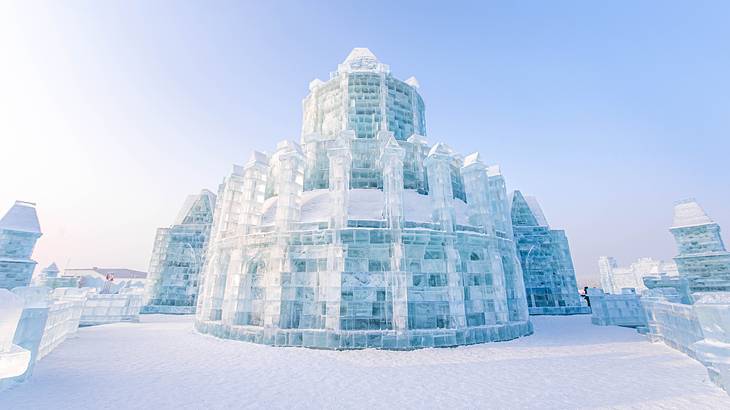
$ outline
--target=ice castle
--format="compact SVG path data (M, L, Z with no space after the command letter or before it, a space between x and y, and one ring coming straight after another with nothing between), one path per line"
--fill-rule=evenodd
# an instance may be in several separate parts
M451 346L513 339L531 333L523 276L516 251L504 178L496 166L486 167L477 153L463 157L444 143L428 144L425 137L425 108L416 78L400 81L366 48L355 48L327 81L312 80L309 95L304 99L301 143L282 141L271 155L255 151L246 165L235 167L219 188L207 258L198 301L196 329L216 336L279 346L298 346L333 349L367 348L406 349L436 346Z
M551 229L538 202L535 197L525 196L518 190L511 195L511 215L515 240L524 276L529 313L533 315L545 314L549 315L564 314L590 314L590 308L583 305L578 292L574 268L567 238L564 231Z
M17 287L29 285L37 262L31 259L36 242L42 234L34 203L22 201L17 201L0 220L0 288L11 289Z
M216 198L212 192L204 189L199 195L188 195L173 225L167 228L159 228L157 232L150 264L149 276L145 289L145 305L142 310L143 313L189 314L195 312L199 286L199 276L204 264L206 251L212 222Z

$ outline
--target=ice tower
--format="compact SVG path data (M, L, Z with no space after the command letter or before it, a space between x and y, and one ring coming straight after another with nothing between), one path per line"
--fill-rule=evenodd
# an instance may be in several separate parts
M32 254L37 240L42 235L34 203L21 201L16 201L9 211L0 220L0 288L11 289L15 287L28 286L31 280L37 262L31 259Z
M677 203L674 208L673 224L670 230L674 237L678 247L678 255L674 258L680 277L688 279L690 291L695 292L722 291L730 291L730 252L727 252L721 238L719 225L709 218L705 212L695 200L689 199Z
M590 308L582 305L578 291L572 259L567 238L564 231L551 229L536 198L522 195L521 191L516 191L512 194L511 215L515 239L523 271L529 309L530 314L575 314L590 313Z
M143 313L156 313L189 314L195 312L198 293L199 277L204 265L206 251L212 223L216 197L212 192L204 189L200 194L188 196L185 201L178 215L174 225L168 228L159 228L155 240L148 279L145 291L145 305L142 310Z
M328 81L312 80L309 94L304 100L301 142L282 141L270 155L256 151L243 166L235 166L220 188L198 305L196 326L199 331L222 337L280 346L299 346L334 349L367 348L403 349L469 344L512 339L531 333L522 274L515 248L504 180L497 167L485 167L477 153L464 158L442 142L431 146L425 139L424 105L415 78L400 82L368 49L355 48Z

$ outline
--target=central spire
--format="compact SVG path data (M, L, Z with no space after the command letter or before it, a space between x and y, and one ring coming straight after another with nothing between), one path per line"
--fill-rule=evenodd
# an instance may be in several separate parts
M362 60L371 60L378 61L377 57L367 48L353 48L353 50L349 53L347 57L343 63L349 63Z
M354 48L348 55L344 61L338 66L338 72L368 71L375 72L389 72L389 67L386 65L381 63L375 55L367 48Z

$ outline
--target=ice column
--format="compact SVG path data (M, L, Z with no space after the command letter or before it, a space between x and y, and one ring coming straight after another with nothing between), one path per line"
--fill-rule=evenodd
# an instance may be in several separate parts
M494 225L502 261L502 266L506 286L507 302L511 321L527 321L529 317L523 274L517 255L511 219L509 202L507 197L505 180L498 166L489 166L487 169L490 209L493 215Z
M276 185L278 193L275 217L275 224L278 232L275 244L272 248L271 255L272 268L266 272L264 279L265 293L264 326L277 328L281 326L281 302L282 298L281 273L290 271L290 259L288 253L288 243L289 237L285 234L293 229L295 223L299 221L301 208L301 199L303 188L303 175L304 157L298 144L290 141L285 141L278 144L275 158L279 161Z
M468 206L468 218L471 225L482 227L486 234L493 235L493 230L492 219L490 215L490 206L488 196L487 175L485 166L480 159L479 153L473 153L465 158L464 165L461 170Z
M380 160L383 170L383 188L385 200L384 209L384 217L392 233L391 269L387 274L391 276L390 285L392 293L393 313L392 323L395 331L407 331L408 317L408 289L407 275L401 265L403 258L403 246L401 236L403 213L403 191L404 187L403 174L403 162L405 155L405 151L394 138L393 134L389 132L390 136L384 147Z
M499 322L508 322L506 287L499 247L494 232L493 221L490 208L488 182L487 169L481 160L479 153L473 153L465 158L461 172L464 183L464 187L468 205L469 224L481 227L488 236L488 258L490 262L495 298L495 312Z
M430 196L433 211L432 215L433 221L441 225L442 230L448 232L454 232L454 221L453 196L450 165L451 160L450 151L446 145L442 143L438 143L432 147L427 157L424 162L427 172L429 183L429 198Z
M266 180L269 172L268 157L263 153L254 150L253 155L243 168L243 185L239 224L241 234L250 234L252 228L261 224L262 210L265 198Z
M278 229L285 231L291 229L291 224L299 220L303 185L303 156L300 146L294 142L287 141L278 144L276 157L279 162L278 172L276 184L278 189L277 207L275 217L275 224Z
M238 230L238 224L240 219L242 190L244 186L244 173L242 167L234 165L232 174L225 179L219 192L208 249L208 255L206 259L204 275L201 279L197 313L202 320L221 320L223 303L230 257L230 250L223 243L223 239L232 235Z
M407 155L406 166L409 175L405 179L405 187L411 189L415 189L419 192L424 193L427 191L427 187L424 168L424 159L427 153L427 142L423 136L417 134L413 134L406 140L410 145Z
M445 232L445 246L449 307L451 321L450 328L462 328L466 326L463 285L459 269L461 265L460 256L454 245L455 216L453 206L453 191L451 177L451 149L443 143L438 143L433 146L424 162L427 172L429 183L429 194L433 209L433 221L441 225L441 230Z
M341 132L327 151L330 163L329 170L329 187L331 203L330 226L333 229L341 229L347 226L348 199L350 184L350 172L352 163L351 142L355 136L354 130L346 130Z
M254 150L251 159L243 166L243 190L241 194L238 230L243 235L253 234L253 229L261 224L267 179L269 172L268 155ZM230 262L227 267L226 280L223 302L222 320L228 324L238 324L238 305L241 298L239 294L241 290L245 274L245 266L248 258L245 251L240 246L230 252Z

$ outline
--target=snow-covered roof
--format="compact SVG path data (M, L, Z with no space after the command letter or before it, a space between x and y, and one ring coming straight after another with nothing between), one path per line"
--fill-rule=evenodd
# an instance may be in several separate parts
M268 165L269 161L269 156L265 153L260 151L254 150L251 156L247 162L246 167L259 163L258 164Z
M351 189L349 193L348 208L348 218L364 220L383 220L383 211L385 199L383 191L374 189ZM305 191L302 195L302 202L300 216L300 221L306 223L327 221L332 213L332 199L328 189L318 189L320 190ZM414 190L406 189L403 193L403 205L404 217L405 221L422 222L432 222L432 207L428 196L420 194ZM274 223L277 205L277 197L270 197L263 204L262 226ZM459 199L453 199L452 203L455 213L456 223L465 225L469 225L468 218L468 205Z
M447 144L440 142L432 146L428 154L429 157L436 155L445 155L449 156L453 154L453 150Z
M498 165L491 165L487 167L487 174L489 177L502 175L500 166Z
M418 88L420 87L420 84L416 78L417 77L412 76L405 80L405 83L411 86L411 87Z
M10 209L0 220L0 229L42 234L34 203L22 201L17 201Z
M463 165L465 167L467 167L471 165L477 165L484 166L481 155L478 151L468 155L464 158Z
M674 208L673 221L672 228L676 228L709 224L713 224L714 222L705 212L699 204L693 199L677 202Z
M407 140L407 142L415 144L420 144L427 145L428 143L424 136L417 134L412 134Z

